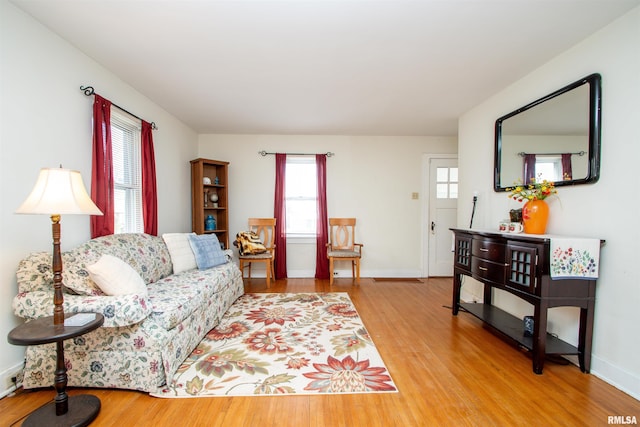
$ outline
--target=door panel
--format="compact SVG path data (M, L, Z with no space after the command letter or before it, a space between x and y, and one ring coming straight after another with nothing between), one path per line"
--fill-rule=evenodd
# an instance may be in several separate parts
M432 158L429 162L429 199L428 266L429 276L452 276L453 272L453 234L449 229L457 225L458 174L457 158Z

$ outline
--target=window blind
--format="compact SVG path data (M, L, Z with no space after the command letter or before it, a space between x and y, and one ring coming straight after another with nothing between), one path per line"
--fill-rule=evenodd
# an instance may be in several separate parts
M141 145L140 136L141 130L140 121L131 117L117 109L112 108L111 115L112 147L114 183L115 213L115 233L122 233L143 232L144 228L142 212L141 165Z

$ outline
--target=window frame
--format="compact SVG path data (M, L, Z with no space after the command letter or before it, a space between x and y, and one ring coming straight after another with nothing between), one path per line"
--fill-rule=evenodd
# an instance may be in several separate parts
M438 166L436 169L435 179L436 195L436 199L441 200L457 200L459 195L459 169L457 166L453 167L447 166ZM446 170L446 177L440 176L440 170ZM441 189L443 185L447 195L444 195ZM452 176L454 171L455 169L455 176ZM455 187L455 191L451 190Z
M311 243L315 242L317 235L317 206L318 202L317 187L317 167L315 158L308 156L298 156L288 155L286 161L285 192L285 208L287 215L286 227L288 228L290 223L290 208L289 203L292 201L314 201L315 209L313 231L305 231L305 232L285 230L288 243ZM290 165L294 164L299 165L301 164L312 166L314 170L313 179L313 191L314 195L312 198L310 195L293 197L286 192L290 189L289 182L289 173L291 170Z
M133 233L144 233L144 228L142 192L142 167L141 124L140 120L116 108L111 107L112 160L114 191L114 234ZM119 132L123 133L122 148L123 163L121 167L123 176L130 176L130 181L118 180L120 173L116 170L121 166L117 164L118 154L114 135ZM125 193L124 223L119 226L118 221L119 212L116 207L118 203L116 199L117 193L122 191Z

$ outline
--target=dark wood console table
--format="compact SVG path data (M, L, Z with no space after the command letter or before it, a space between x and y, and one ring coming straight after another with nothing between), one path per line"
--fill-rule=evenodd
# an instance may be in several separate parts
M52 316L31 320L13 329L8 335L8 343L25 346L46 344L55 342L57 346L57 355L54 385L57 393L53 401L31 413L22 425L27 426L87 426L97 417L101 406L100 400L96 396L86 394L69 397L66 392L67 376L64 361L64 340L85 334L101 326L104 321L103 314L96 313L93 319L79 326L67 326L63 324L55 325ZM65 314L68 319L73 314Z
M455 235L452 315L457 315L461 308L478 318L532 352L533 370L537 375L542 373L546 355L577 355L581 371L587 373L590 369L596 279L566 279L552 280L550 276L550 238L543 236L462 229L451 229ZM580 322L577 348L547 333L547 309L561 306L580 307ZM534 306L534 328L532 336L525 336L522 320L492 305L492 288L503 290L528 302ZM484 303L460 303L462 276L470 276L484 284Z

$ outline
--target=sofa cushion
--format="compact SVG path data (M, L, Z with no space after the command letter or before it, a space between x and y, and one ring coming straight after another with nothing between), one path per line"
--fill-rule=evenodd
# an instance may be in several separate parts
M146 284L154 282L173 273L170 255L162 238L140 233L129 233L104 236L90 240L70 251L62 254L63 260L63 284L77 294L84 295L105 295L102 291L89 276L87 266L96 263L103 254L109 254L121 259L132 267L142 278Z
M195 235L195 233L164 233L162 237L170 254L173 267L173 273L175 274L197 268L196 259L188 238L189 235Z
M111 255L106 254L101 256L97 262L86 267L91 278L106 295L126 295L130 294L147 295L147 290L146 285L138 273L126 263L120 259Z
M234 275L239 274L235 264L230 262L205 270L192 270L169 276L148 286L149 293L148 300L151 312L150 316L154 321L165 329L170 330L187 318L195 310L202 305L202 301L209 300L210 296L220 292L233 281Z
M223 264L227 262L227 258L221 247L216 235L215 234L195 235L189 235L189 241L194 253L198 269L203 270L208 269Z

